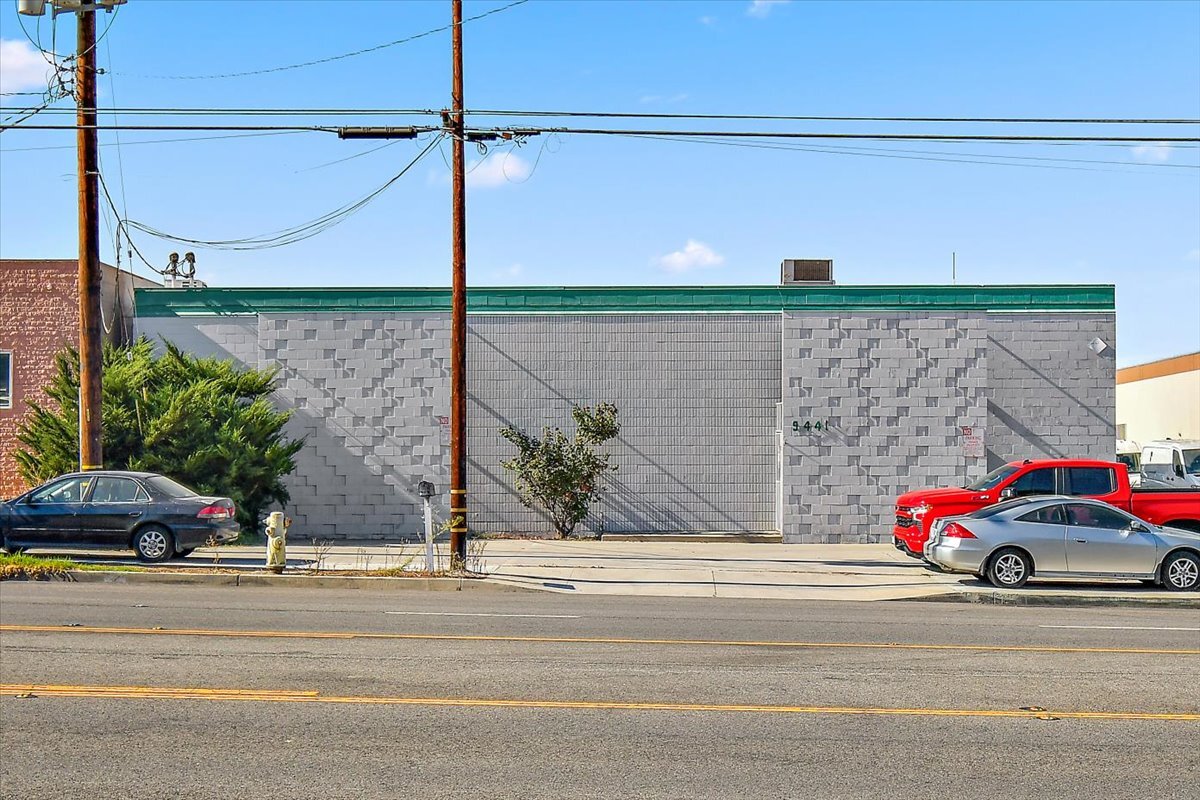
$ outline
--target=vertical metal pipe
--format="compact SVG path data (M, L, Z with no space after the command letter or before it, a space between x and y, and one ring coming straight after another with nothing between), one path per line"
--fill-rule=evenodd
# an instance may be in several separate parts
M77 13L77 62L76 67L78 203L78 258L80 393L80 470L97 469L103 466L101 443L102 366L101 271L99 260L98 180L97 134L96 128L95 11L80 9Z
M452 207L453 215L452 234L453 256L451 356L451 431L450 526L451 567L460 567L465 563L467 534L466 453L466 217L463 97L462 32L462 0L452 0L452 58L453 62L451 126L453 139L452 182Z

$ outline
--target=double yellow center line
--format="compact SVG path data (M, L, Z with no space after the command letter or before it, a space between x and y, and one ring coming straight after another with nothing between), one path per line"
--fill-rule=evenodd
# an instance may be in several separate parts
M1157 713L1090 711L1063 711L1039 709L959 709L721 704L654 702L570 701L524 699L454 698L424 698L385 696L354 696L322 695L315 691L267 690L216 688L51 685L43 684L0 684L0 696L33 698L44 697L68 698L270 702L354 705L565 710L613 710L683 712L752 713L806 715L908 716L969 717L1032 719L1070 719L1124 721L1171 721L1200 722L1200 713Z
M721 640L645 638L486 635L423 633L343 632L198 629L32 625L0 625L0 632L27 633L62 633L177 636L236 638L366 640L437 641L617 645L636 645L810 649L855 649L878 650L1006 652L1068 654L1098 654L1195 656L1200 655L1200 649L1174 649L1095 647L1063 647L1032 645L937 644L917 643Z

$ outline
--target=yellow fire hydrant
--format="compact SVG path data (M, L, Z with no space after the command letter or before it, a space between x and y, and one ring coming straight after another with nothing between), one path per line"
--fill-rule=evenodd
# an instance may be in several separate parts
M268 517L266 529L267 542L266 557L266 568L275 573L282 573L286 564L286 541L287 531L292 521L281 512L272 512Z

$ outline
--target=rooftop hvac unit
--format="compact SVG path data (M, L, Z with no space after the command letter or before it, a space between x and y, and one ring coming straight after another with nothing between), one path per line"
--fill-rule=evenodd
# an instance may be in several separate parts
M834 285L833 274L833 259L784 259L781 265L781 284L786 285L802 284L807 285Z

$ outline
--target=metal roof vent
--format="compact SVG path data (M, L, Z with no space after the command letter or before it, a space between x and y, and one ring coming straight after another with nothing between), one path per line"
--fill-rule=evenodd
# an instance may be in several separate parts
M802 284L807 285L834 285L833 274L833 259L784 259L781 265L781 285L788 285Z

